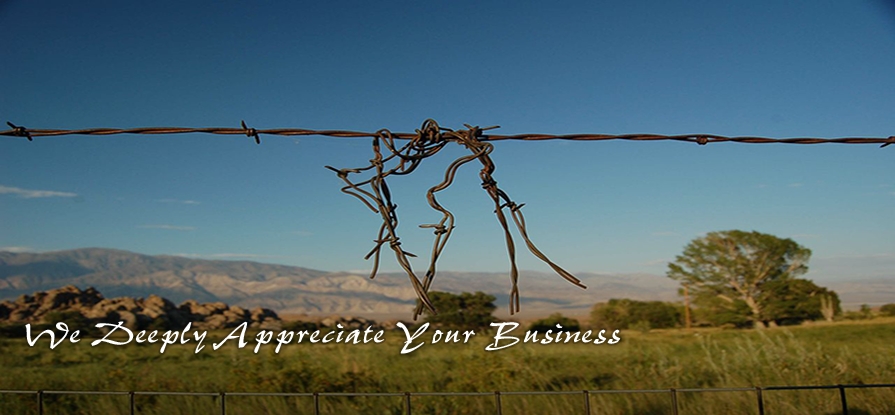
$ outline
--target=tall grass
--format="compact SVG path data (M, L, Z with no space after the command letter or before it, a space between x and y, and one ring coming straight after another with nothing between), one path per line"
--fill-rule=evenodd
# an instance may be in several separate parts
M467 344L427 344L411 354L399 354L405 336L399 331L387 333L385 343L362 345L326 344L287 345L276 355L270 346L255 355L250 348L238 349L232 341L219 350L204 349L196 355L193 344L171 347L162 355L157 345L90 346L88 339L49 350L45 342L30 348L24 339L0 339L0 389L47 390L238 392L456 392L609 390L895 383L895 323L882 320L876 324L837 324L757 331L702 331L622 332L622 341L617 345L521 344L492 353L483 350L492 338L479 334ZM680 414L757 414L755 392L678 392ZM768 414L836 413L840 408L837 390L764 391L765 409ZM671 414L671 397L667 393L590 394L592 414ZM504 395L500 398L505 414L584 413L583 394L534 396ZM46 414L128 413L128 396L46 395ZM453 397L419 395L412 398L413 414L495 414L494 395ZM268 414L313 413L314 398L227 396L227 414ZM180 414L219 413L218 397L151 396L139 395L135 398L138 414ZM404 397L326 397L319 399L322 413L404 413ZM848 390L850 413L895 414L895 389ZM37 413L35 396L0 394L0 413Z

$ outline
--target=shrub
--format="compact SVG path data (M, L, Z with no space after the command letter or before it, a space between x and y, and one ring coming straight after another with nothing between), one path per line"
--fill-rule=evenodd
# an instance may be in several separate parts
M605 303L599 303L594 306L591 313L591 325L596 326L604 326L621 329L625 329L641 322L646 322L650 328L672 328L680 325L682 317L682 309L680 305L658 301L640 301L628 299L612 299ZM642 323L639 327L643 327Z
M481 292L471 293L465 292L459 295L443 292L433 291L429 293L429 297L438 314L427 314L424 320L432 325L457 330L486 330L490 328L490 323L496 321L492 314L496 307L494 303L497 297Z
M874 318L871 308L866 304L862 304L859 311L849 311L845 313L843 317L847 320L868 320Z
M580 331L580 323L575 319L566 317L559 313L555 313L546 318L535 321L529 328L529 331L535 331L541 333L551 330L555 332L576 332ZM558 324L561 327L557 327Z

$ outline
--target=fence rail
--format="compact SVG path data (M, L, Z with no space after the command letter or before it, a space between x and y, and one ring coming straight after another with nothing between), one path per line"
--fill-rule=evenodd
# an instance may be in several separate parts
M313 414L321 415L320 398L331 397L351 398L356 397L399 397L403 399L404 414L409 415L413 413L413 397L478 397L493 396L496 414L503 415L502 396L580 395L582 399L581 414L592 415L591 400L593 396L603 394L668 394L668 404L674 415L678 415L680 407L678 399L680 393L710 392L741 392L754 393L756 406L759 415L765 415L765 392L778 391L838 390L839 400L842 415L848 415L849 411L846 391L850 389L895 388L895 383L889 384L851 384L800 386L737 387L727 388L683 388L624 390L540 391L451 392L356 392L299 392L291 393L279 392L176 392L154 391L83 391L61 390L0 390L0 400L5 395L35 395L38 415L44 415L44 398L49 395L82 395L127 396L129 400L129 415L138 415L136 401L138 396L179 396L210 397L218 401L221 415L227 415L227 397L304 397L313 398Z

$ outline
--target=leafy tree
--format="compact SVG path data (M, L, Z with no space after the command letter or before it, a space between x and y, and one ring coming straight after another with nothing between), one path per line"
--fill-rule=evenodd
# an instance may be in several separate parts
M481 292L472 293L465 292L459 295L443 292L433 291L428 294L438 314L427 314L424 320L432 325L457 330L480 330L490 328L490 323L496 321L492 314L496 307L494 303L497 297Z
M788 238L783 239L768 234L731 230L709 233L703 237L695 239L688 244L681 255L677 256L675 262L669 264L668 277L678 281L689 288L694 297L694 304L710 302L713 307L720 307L732 313L741 313L744 303L748 312L744 318L758 328L764 328L768 320L765 309L774 296L765 294L769 282L792 279L807 272L811 251ZM722 301L709 301L713 299Z
M709 294L702 294L694 297L691 303L699 305L693 311L693 318L697 325L722 326L730 326L738 328L745 328L753 326L750 317L750 307L742 300L738 299L730 302Z
M566 317L559 313L555 313L546 318L535 321L529 328L529 331L534 331L543 333L549 330L556 332L576 332L580 331L580 323L575 319ZM558 324L562 328L557 328Z
M833 315L841 313L840 301L836 293L823 287L819 287L810 280L800 279L783 279L768 282L763 287L761 295L761 302L766 304L763 313L763 321L772 321L778 324L796 324L806 320L815 320L824 318L824 301L830 301Z
M895 303L890 303L884 305L880 307L880 314L883 316L895 316Z
M678 326L681 322L682 306L659 301L640 301L629 299L611 299L606 303L596 303L591 312L591 326L606 326L621 329L626 329L636 325L642 328L670 328Z

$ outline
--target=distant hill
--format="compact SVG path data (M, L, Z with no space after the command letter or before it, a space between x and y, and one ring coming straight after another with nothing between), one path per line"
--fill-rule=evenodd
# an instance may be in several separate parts
M193 299L202 302L221 301L246 308L261 307L273 309L282 314L400 315L406 317L416 298L405 274L384 272L371 281L367 276L341 272L328 272L297 267L242 261L203 260L172 256L152 256L112 249L86 248L44 253L0 252L0 299L11 299L23 294L73 285L84 288L92 285L109 297L121 296L144 297L155 294L177 302ZM621 297L649 300L676 300L676 283L661 276L645 274L615 275L576 274L589 287L586 291L570 285L555 274L523 271L520 280L523 315L529 316L551 312L584 313L596 302ZM448 292L482 291L498 297L498 311L506 310L510 285L508 276L503 273L473 273L439 272L433 289Z
M109 297L147 297L153 293L178 303L191 299L201 302L222 302L246 308L264 307L282 314L332 314L376 317L408 317L416 298L406 275L399 273L382 273L372 280L365 275L342 272L328 272L298 267L243 261L204 260L173 256L152 256L112 249L87 248L43 253L0 252L0 300L71 285L85 289L91 285ZM604 275L584 273L575 274L588 288L583 290L569 284L556 274L522 271L519 283L522 299L522 318L537 317L553 311L575 316L585 314L594 303L614 298L673 301L679 300L676 283L661 275L641 274ZM481 291L497 296L498 315L507 315L510 282L506 273L467 273L440 271L433 286L434 290L453 292ZM885 280L856 281L819 283L836 291L847 308L856 308L863 303L874 305L895 301L895 281Z

